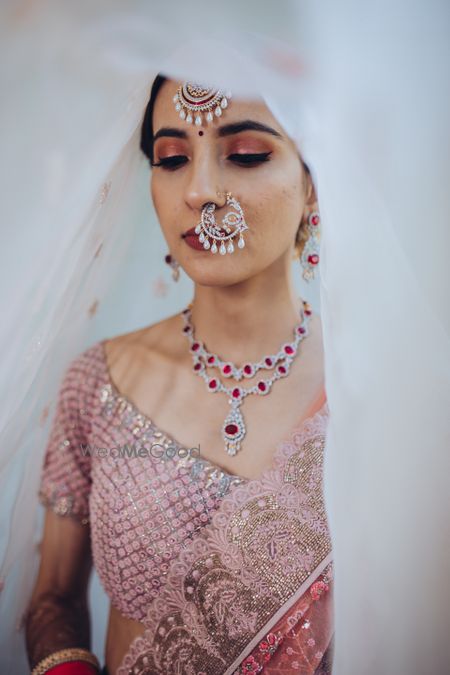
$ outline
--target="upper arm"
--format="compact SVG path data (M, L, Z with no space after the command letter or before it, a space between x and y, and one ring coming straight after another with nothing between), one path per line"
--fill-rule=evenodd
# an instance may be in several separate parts
M42 469L39 490L39 500L46 508L44 526L41 544L41 562L33 598L44 589L57 591L65 596L85 594L92 564L90 543L89 500L91 481L91 455L85 451L89 433L89 389L91 385L85 356L81 355L74 360L66 371L58 393L56 408Z
M91 483L91 456L86 447L89 436L91 404L90 395L91 379L83 367L85 359L83 354L71 363L65 374L58 393L56 409L43 463L39 492L39 498L42 504L62 516L71 516L86 524L89 520L89 499Z

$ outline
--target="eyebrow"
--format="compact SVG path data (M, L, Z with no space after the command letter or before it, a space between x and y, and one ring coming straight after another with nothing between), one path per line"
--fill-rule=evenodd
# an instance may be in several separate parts
M245 120L240 122L227 124L218 128L217 134L220 138L250 130L267 133L282 139L282 135L277 131L271 127L262 123L251 120Z
M163 127L154 134L153 139L154 143L158 138L163 137L173 137L177 138L186 139L188 134L184 131L176 128Z
M217 133L218 137L225 137L247 131L257 131L270 134L278 138L283 138L281 134L271 127L262 123L251 120L242 120L244 121L223 125L217 129ZM153 137L153 142L162 137L169 137L185 139L188 138L187 132L177 128L163 127L156 132Z

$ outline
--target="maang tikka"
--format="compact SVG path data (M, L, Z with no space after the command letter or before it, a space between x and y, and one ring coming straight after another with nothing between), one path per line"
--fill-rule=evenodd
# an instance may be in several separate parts
M222 113L228 106L228 102L231 97L231 93L212 87L205 86L191 82L186 82L178 88L177 92L173 98L176 110L181 118L191 125L193 121L197 126L201 126L203 121L202 114L204 114L207 122L211 123L215 117L221 117Z

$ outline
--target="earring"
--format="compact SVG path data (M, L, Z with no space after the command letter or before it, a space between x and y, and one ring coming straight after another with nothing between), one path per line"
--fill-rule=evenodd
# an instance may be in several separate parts
M178 262L169 254L168 253L165 257L165 262L171 266L172 270L172 277L175 282L177 282L178 281L180 272L179 271L180 266Z
M221 226L218 226L215 217L216 204L213 202L208 202L203 208L201 214L201 220L195 228L195 233L199 235L199 240L203 245L204 249L210 249L211 253L215 254L219 250L221 255L234 252L233 238L239 235L238 246L241 249L245 247L245 243L242 233L249 228L245 221L243 210L238 200L232 197L231 193L226 193L226 206L230 206L233 210L227 212L223 218ZM210 244L209 238L213 239L213 245ZM220 248L218 249L216 242L220 242ZM227 245L224 244L228 241Z
M319 262L319 249L320 231L319 227L320 221L320 214L316 211L312 211L309 215L307 223L307 228L309 232L309 236L306 242L301 255L300 262L303 268L303 278L308 282L315 278L315 269Z

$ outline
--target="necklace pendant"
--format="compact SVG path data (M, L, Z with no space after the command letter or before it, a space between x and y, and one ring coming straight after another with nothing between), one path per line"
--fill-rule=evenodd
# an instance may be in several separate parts
M225 443L225 450L230 456L234 456L241 448L241 442L245 436L246 432L244 419L238 405L232 408L232 409L225 419L222 429L222 433Z
M307 324L312 312L304 300L301 312L301 323L294 328L294 341L284 343L276 354L264 356L259 362L244 362L243 366L239 367L232 363L223 361L217 354L211 354L203 343L195 339L194 328L191 319L192 302L182 313L185 324L182 330L190 342L190 350L193 361L193 371L202 377L210 393L223 392L228 393L231 409L222 426L222 435L225 445L225 450L231 457L241 450L241 443L246 434L245 423L240 408L244 398L249 394L266 395L270 393L274 381L288 375L292 361L298 354L298 344L308 335ZM218 252L216 240L221 241L221 231L216 227L213 215L209 214L208 208L214 210L216 204L212 203L202 213L202 223L197 226L196 230L197 234L205 227L203 245L204 249L210 247L208 236L213 240L212 251ZM239 382L244 378L249 378L255 375L262 369L276 369L269 379L261 379L253 386L245 388L237 384L229 388L224 386L219 377L209 377L205 371L209 367L218 369L223 376ZM225 254L222 245L219 253Z

